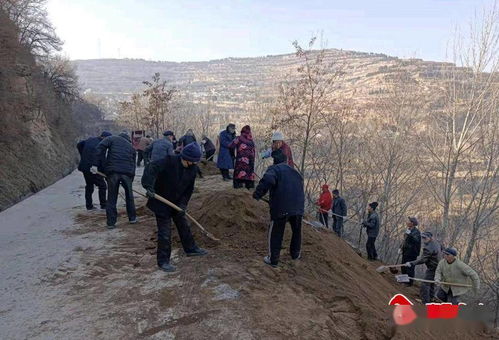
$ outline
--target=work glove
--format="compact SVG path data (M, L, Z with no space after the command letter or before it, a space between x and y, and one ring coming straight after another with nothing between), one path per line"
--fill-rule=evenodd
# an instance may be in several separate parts
M412 232L411 231L410 229L406 229L405 233L408 235Z
M401 254L402 253L402 249L399 248L397 252L397 254Z
M252 196L254 199L258 201L259 199L260 201L260 198L256 193L255 191Z
M97 166L93 166L90 168L90 172L93 174L97 174L98 170Z
M407 267L411 267L412 265L412 263L410 262L406 262L405 265Z
M147 190L146 192L146 196L149 198L154 198L155 192L152 190Z

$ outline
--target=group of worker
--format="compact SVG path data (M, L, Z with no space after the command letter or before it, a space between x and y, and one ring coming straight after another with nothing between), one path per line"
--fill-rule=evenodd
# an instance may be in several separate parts
M85 189L86 208L93 211L92 195L95 185L99 190L100 209L106 209L107 229L116 228L117 213L116 204L120 185L124 188L127 214L130 224L137 224L132 185L136 168L143 159L145 166L141 182L148 198L147 207L155 214L158 230L157 253L157 264L162 271L171 272L177 269L170 263L171 251L171 220L175 223L186 256L204 256L208 252L196 244L185 215L188 204L194 189L194 183L200 171L197 165L201 160L203 152L200 145L204 147L206 160L212 160L217 147L205 135L199 145L191 129L175 145L174 132L165 130L163 138L153 141L146 135L144 143L139 142L142 157L136 158L137 150L133 147L128 133L124 131L117 136L105 131L99 136L79 142L77 146L81 159L78 169L83 172L86 184ZM290 255L292 260L301 259L301 230L305 201L303 178L301 173L295 169L291 150L280 131L272 134L272 147L259 155L263 158L272 157L273 163L262 176L253 193L253 199L264 200L269 204L271 220L268 235L269 254L263 258L265 264L276 267L279 262L285 226L289 222L292 232ZM435 244L429 231L419 236L417 219L411 218L405 240L401 249L403 261L407 261L405 271L414 277L414 266L425 263L427 267L426 278L444 281L455 279L457 283L464 280L462 275L471 276L475 286L479 285L478 275L455 257L458 253L451 247L444 251L446 263L436 261ZM256 151L250 126L243 126L240 136L235 135L235 124L230 124L217 136L218 152L217 165L224 180L233 180L233 188L253 189L255 179L254 166ZM329 187L325 185L319 201L321 221L328 228L328 212L332 211L333 223L332 228L337 235L342 237L344 220L347 214L347 206L338 189L329 192ZM361 225L366 228L368 238L366 248L369 261L378 259L375 243L380 227L380 220L376 210L379 203L373 202L368 205L368 215ZM446 301L456 302L463 291L458 289L442 286L437 296ZM433 295L433 285L424 284L420 290L425 304ZM424 240L423 256L418 259L419 247L417 243L420 236ZM157 199L158 195L178 206L179 210L174 209ZM233 177L228 171L234 168ZM107 182L107 198L104 177Z

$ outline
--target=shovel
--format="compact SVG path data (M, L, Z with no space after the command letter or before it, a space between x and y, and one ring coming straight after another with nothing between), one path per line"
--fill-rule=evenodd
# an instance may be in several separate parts
M398 283L407 283L411 280L428 283L438 283L435 281L409 277L408 274L396 275L395 277ZM445 282L440 282L437 284L444 285L470 288L473 286L466 284L455 283Z
M162 197L156 194L155 193L154 198L176 210L180 212L184 212L186 217L190 219L203 233L205 235L209 238L215 241L219 242L221 240L217 238L214 235L209 232L197 221L189 214L184 210L179 207L173 203ZM146 198L148 198L146 195L132 188L132 191ZM106 176L104 173L97 171L97 174L106 178Z
M383 265L377 268L376 267L376 271L380 273L385 271L386 269L390 269L390 270L393 274L392 269L392 268L396 268L405 267L405 264L398 264L394 265ZM400 276L404 276L402 275L397 275ZM398 271L395 272L398 273Z

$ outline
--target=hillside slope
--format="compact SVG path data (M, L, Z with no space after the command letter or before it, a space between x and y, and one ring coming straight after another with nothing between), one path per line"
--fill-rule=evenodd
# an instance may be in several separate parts
M83 102L70 103L63 100L56 94L51 83L45 76L28 49L19 44L17 28L0 10L0 152L1 156L0 169L0 211L32 193L36 192L71 172L75 167L77 160L75 145L76 138L101 128L93 124L101 118L91 112L92 106ZM73 109L77 110L77 116L73 115Z

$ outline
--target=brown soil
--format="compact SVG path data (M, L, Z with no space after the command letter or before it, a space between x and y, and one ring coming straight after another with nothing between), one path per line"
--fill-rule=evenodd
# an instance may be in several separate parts
M184 257L175 231L173 263L179 268L173 275L157 271L155 261L155 220L142 201L137 203L141 223L133 227L123 222L109 237L108 247L101 249L81 249L83 266L70 275L61 274L52 278L53 284L66 285L79 309L87 308L79 314L86 315L102 308L106 313L97 313L94 318L95 335L131 339L144 337L190 339L287 339L411 339L419 338L436 339L442 336L463 339L490 338L482 325L468 322L456 328L453 321L422 324L419 320L414 326L396 327L392 319L392 308L387 306L389 299L396 293L401 292L414 299L417 289L408 290L393 283L389 273L379 274L374 270L380 263L370 263L356 254L352 248L329 231L303 226L303 259L292 262L286 249L282 250L280 266L275 269L263 264L262 258L267 252L268 205L251 199L251 193L243 189L235 190L214 175L197 182L199 192L193 195L189 208L190 212L205 227L222 241L217 244L193 229L198 245L209 249L210 255L199 258ZM76 218L81 225L75 233L106 233L103 213L83 213ZM284 248L289 245L290 231L286 230ZM108 324L98 321L105 317Z
M198 165L204 175L208 176L211 175L216 175L220 174L220 170L217 167L215 162L211 161L207 161L203 160Z

